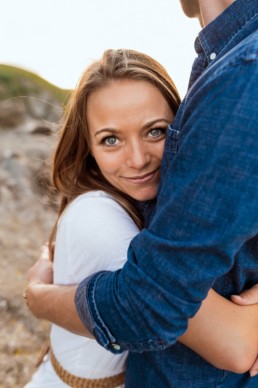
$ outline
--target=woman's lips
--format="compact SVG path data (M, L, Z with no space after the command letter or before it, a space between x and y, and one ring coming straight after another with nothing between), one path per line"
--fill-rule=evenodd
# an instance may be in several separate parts
M147 183L155 179L158 173L159 173L160 167L159 168L155 170L152 172L145 174L141 176L131 177L124 177L124 178L132 183L137 184Z

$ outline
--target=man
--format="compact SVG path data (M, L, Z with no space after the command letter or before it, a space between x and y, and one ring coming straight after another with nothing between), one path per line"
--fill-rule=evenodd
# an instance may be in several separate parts
M197 17L204 28L195 42L195 47L198 55L191 74L189 90L167 135L160 187L155 214L151 216L148 228L144 230L133 240L128 253L128 261L122 270L117 272L101 272L82 282L76 292L75 299L78 313L87 328L102 345L115 353L125 349L132 351L128 360L127 387L258 387L258 378L250 378L248 374L239 375L214 368L192 351L175 341L186 330L188 319L196 313L211 287L227 298L258 282L258 202L256 192L258 185L258 114L257 110L258 92L258 0L181 0L182 8L188 17Z

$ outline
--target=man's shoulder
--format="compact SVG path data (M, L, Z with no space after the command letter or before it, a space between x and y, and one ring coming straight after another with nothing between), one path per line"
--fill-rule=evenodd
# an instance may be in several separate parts
M225 61L225 59L230 63L236 64L239 63L239 64L251 61L256 61L257 63L258 55L258 30L256 30L240 42L232 49L228 52L224 59Z
M245 66L247 64L251 62L255 62L255 66L258 65L258 30L250 34L229 50L223 54L212 64L210 66L206 71L211 74L217 75L221 72L226 72L230 71L230 69L234 72L241 71L241 66ZM253 73L253 68L249 70Z

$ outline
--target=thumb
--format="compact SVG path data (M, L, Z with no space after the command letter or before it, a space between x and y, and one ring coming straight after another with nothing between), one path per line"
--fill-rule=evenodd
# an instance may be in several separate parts
M42 260L49 260L50 254L50 248L48 243L46 243L41 246L41 251L39 259Z
M235 303L241 305L248 305L257 304L258 302L258 284L255 284L252 288L245 290L238 295L231 295L231 300Z
M258 359L256 359L256 360L252 367L249 371L250 376L253 377L257 375L258 373Z

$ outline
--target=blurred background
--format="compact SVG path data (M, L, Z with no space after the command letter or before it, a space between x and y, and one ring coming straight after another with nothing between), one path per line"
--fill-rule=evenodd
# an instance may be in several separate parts
M130 48L142 51L152 56L164 65L174 80L182 97L186 92L191 66L195 56L193 45L196 36L200 29L196 20L189 20L183 14L178 0L29 0L1 0L0 49L0 247L0 387L22 387L29 379L35 368L35 362L48 336L48 323L35 320L28 311L22 297L26 282L26 272L39 255L41 244L47 240L56 214L55 196L48 190L47 164L55 141L55 134L71 89L75 87L76 83L85 67L94 60L100 57L106 48Z

